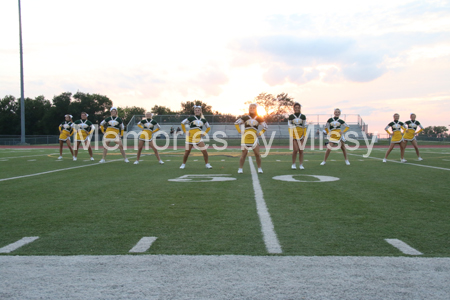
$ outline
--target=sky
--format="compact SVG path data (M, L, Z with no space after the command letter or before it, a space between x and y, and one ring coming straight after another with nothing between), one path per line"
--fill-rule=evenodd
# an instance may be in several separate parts
M43 94L48 100L63 92L99 93L108 96L116 106L139 106L149 110L155 105L162 105L178 111L182 101L202 100L220 112L240 114L246 110L245 103L263 92L275 95L284 92L302 104L302 111L305 115L332 114L334 108L339 107L343 114L359 114L368 125L370 132L382 132L394 113L399 113L405 122L413 111L424 126L449 125L450 99L450 0L424 1L394 0L360 1L261 1L178 1L32 0L22 0L22 19L24 54L25 96L33 98ZM20 72L17 1L1 0L0 8L0 98L9 95L20 97Z

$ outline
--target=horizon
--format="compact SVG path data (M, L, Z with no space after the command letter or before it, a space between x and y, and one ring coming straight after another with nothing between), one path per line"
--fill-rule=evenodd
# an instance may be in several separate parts
M157 3L135 0L125 4L102 1L67 1L63 3L53 0L35 2L24 0L22 4L22 22L24 54L25 97L34 98L42 94L48 99L63 92L74 92L96 93L108 96L116 106L138 106L149 110L156 104L176 110L181 102L201 100L221 112L239 115L246 109L245 102L264 92L275 95L284 92L302 104L302 114L309 115L332 113L335 107L341 108L343 114L359 114L369 127L369 131L382 133L394 113L400 113L402 122L408 119L412 111L424 126L449 126L446 114L450 109L450 1L378 1L375 5L355 1L300 3L285 1L270 3L228 1L211 3L207 1ZM16 2L1 2L0 7L2 28L7 28L0 43L0 57L2 61L0 97L20 94L18 11Z

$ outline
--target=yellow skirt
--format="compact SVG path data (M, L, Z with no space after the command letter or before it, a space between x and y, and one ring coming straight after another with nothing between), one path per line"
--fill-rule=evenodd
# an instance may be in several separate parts
M68 140L70 137L70 133L68 131L64 130L62 131L61 132L59 138L59 140L64 141Z
M105 134L104 133L104 138L110 140L115 140L120 139L120 131L118 129L112 128L107 128Z
M401 132L399 131L395 131L391 137L391 143L401 143L403 141L403 137Z
M89 135L86 131L82 130L78 131L76 135L76 139L79 141L87 141L89 136Z
M289 134L291 138L298 140L302 140L304 137L305 133L305 129L301 127L296 127L294 128L290 128L289 130Z
M332 130L330 134L330 137L329 142L332 143L337 143L341 142L342 138L341 130Z
M139 140L146 141L152 141L152 131L150 130L143 130L139 138Z
M186 136L186 143L189 144L197 144L203 141L201 136L202 132L199 128L194 128L196 129L191 129Z
M404 133L403 139L407 141L411 141L415 140L415 130L413 129L408 129L405 134Z
M248 129L244 131L244 133L241 138L241 145L250 146L252 146L258 143L259 143L256 131L252 129Z

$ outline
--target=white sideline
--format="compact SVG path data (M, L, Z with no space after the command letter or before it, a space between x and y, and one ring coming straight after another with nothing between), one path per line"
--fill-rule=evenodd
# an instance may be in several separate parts
M387 161L389 162L400 163L400 164L409 165L424 167L436 169L445 170L450 171L450 169L449 168L445 168L432 166L419 164L412 163L406 162L408 163L402 163L400 161L388 160ZM383 161L383 158L371 157L372 156L366 157L365 157L362 155L355 154L349 153L347 154L350 155L357 156L361 157L374 159Z
M74 169L86 167L88 167L101 164L102 163L92 163L94 164L90 164L72 167L61 169L54 170L43 172L32 174L8 178L0 179L0 182L5 181L30 177L42 175L56 172ZM111 160L104 162L106 163L123 160L123 158L119 159L113 160Z
M393 246L398 249L403 253L409 255L422 255L424 254L415 249L409 246L409 245L398 239L386 239L384 240Z
M38 239L40 237L25 237L15 242L4 247L0 248L0 253L9 253L21 247L34 241Z
M265 244L267 249L268 253L282 253L282 250L275 232L274 227L263 196L263 192L259 181L257 173L252 161L252 157L249 157L249 162L252 176L253 186L254 189L258 215L261 223L261 227Z
M157 238L158 237L144 237L139 240L139 242L128 252L131 253L141 253L145 252L150 248L152 244Z

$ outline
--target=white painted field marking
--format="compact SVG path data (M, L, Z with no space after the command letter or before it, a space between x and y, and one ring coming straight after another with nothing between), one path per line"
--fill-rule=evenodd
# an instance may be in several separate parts
M221 161L225 161L223 158Z
M409 246L409 245L398 239L386 239L384 240L393 246L398 249L403 253L409 255L422 255L424 254L415 249Z
M280 162L282 160L277 160L275 161Z
M164 160L167 161L172 161L170 160Z
M0 161L1 161L5 162L9 160L7 159L0 159Z
M265 241L266 248L269 253L282 253L281 245L280 245L269 213L263 196L263 192L259 181L258 176L251 157L249 157L249 163L251 171L256 203L258 215L261 223L261 228L263 235L264 243Z
M139 242L128 252L131 253L141 253L145 252L150 248L152 244L157 238L158 237L144 237L139 240Z
M359 161L365 161L363 159L359 159Z
M401 164L415 166L431 168L436 169L445 170L450 171L450 169L448 168L444 168L432 166L420 164L408 163L410 162L404 163L399 162L401 161L387 160L389 162L399 163ZM383 160L382 158L372 157L365 157L368 158L379 160ZM364 156L360 155L348 153L350 155L362 157Z
M237 179L233 177L225 177L228 176L233 176L230 174L188 174L172 179L168 179L168 181L179 182L209 182L228 181L232 181Z
M9 253L21 247L34 241L38 239L40 237L25 237L15 242L4 247L0 248L0 253Z
M196 159L192 160L195 161L199 161Z
M330 182L339 180L339 178L330 176L314 175L307 175L299 174L297 175L282 175L273 177L272 179L277 180L291 182L308 182L306 183L313 182ZM309 180L299 180L294 178L294 176L302 176L313 177L318 179L320 180L313 180L315 181Z
M449 159L441 159L444 161L450 161Z
M61 169L54 170L38 173L20 176L8 178L0 179L0 182L5 181L30 177L42 175L57 172L74 169L80 168L93 166L102 164L100 163L93 163L95 164L90 164L79 166L72 167ZM123 161L123 158L119 159L107 161L104 163L108 163L116 161ZM63 161L61 160L56 160L59 161Z
M331 159L330 161L337 161L332 159Z
M29 162L36 161L36 159L32 159L30 160L26 160Z
M43 154L33 155L23 156L7 157L1 158L3 159L7 159L22 158L34 157L39 156L57 155L60 153L51 153L49 154Z

